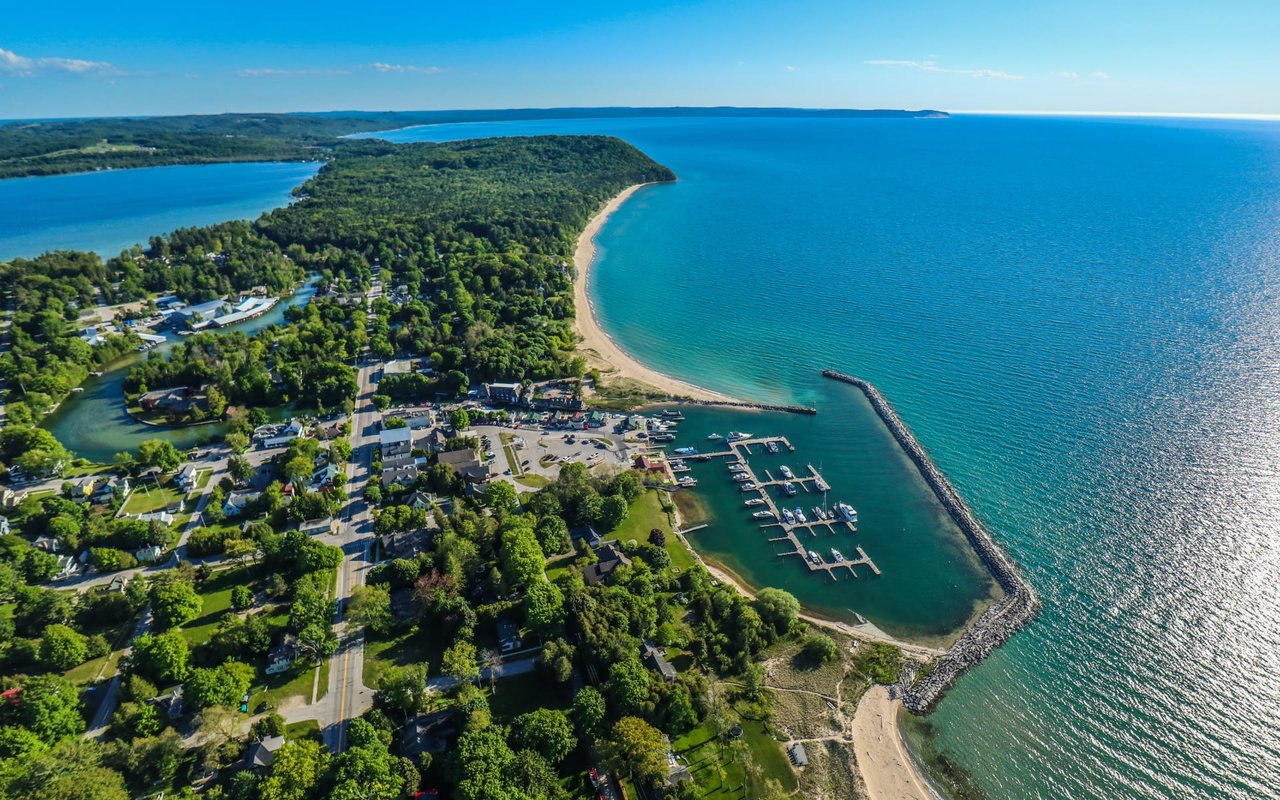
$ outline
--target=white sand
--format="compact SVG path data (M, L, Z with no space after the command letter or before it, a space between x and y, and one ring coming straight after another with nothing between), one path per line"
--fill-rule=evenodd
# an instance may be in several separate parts
M901 740L898 724L898 711L901 706L900 701L890 699L888 688L879 684L869 689L860 701L855 714L852 733L857 764L871 800L935 800L934 794L929 790L910 759Z

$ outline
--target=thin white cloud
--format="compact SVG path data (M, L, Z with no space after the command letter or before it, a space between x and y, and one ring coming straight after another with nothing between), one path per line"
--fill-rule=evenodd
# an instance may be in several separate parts
M0 48L0 73L22 77L30 77L44 73L64 73L81 75L88 74L105 74L118 75L124 72L108 62L58 57L41 57L33 58L20 55L12 51Z
M965 69L945 68L940 66L933 60L920 61L910 60L879 59L863 62L869 65L900 67L914 69L925 72L965 75L976 78L1006 80L1021 80L1024 76L1017 75L1002 71L982 68L976 69Z
M1059 71L1054 73L1054 76L1070 80L1077 79L1081 76L1078 72L1070 71Z
M1095 79L1102 80L1109 80L1111 76L1107 73L1102 71L1096 71L1091 73L1090 72L1090 77Z
M1094 79L1092 80L1109 80L1110 77L1108 73L1100 71L1094 71L1084 75L1080 72L1066 70L1068 71L1059 71L1052 73L1053 76L1069 80Z
M795 72L797 68L793 65L785 65L785 70L789 72Z
M236 76L243 78L261 78L298 76L327 77L350 74L347 70L333 69L289 69L267 68L250 68L235 71Z
M380 72L435 74L444 71L439 66L419 66L413 65L393 64L382 62L376 62L369 65L370 68Z

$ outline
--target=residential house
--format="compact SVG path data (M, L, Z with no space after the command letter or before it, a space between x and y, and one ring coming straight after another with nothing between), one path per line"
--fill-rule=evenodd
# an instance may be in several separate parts
M172 525L174 519L174 515L167 511L154 511L145 513L133 514L126 514L122 516L145 521L158 521L165 525Z
M416 509L431 509L434 504L432 496L425 492L419 491L415 491L403 502L410 507Z
M497 620L496 630L501 652L510 653L520 649L524 643L516 624L505 618Z
M401 558L410 559L416 557L418 553L427 551L431 546L435 536L440 530L439 526L433 516L429 516L426 523L422 527L407 531L403 531L384 534L378 537L378 541L383 550L385 558Z
M145 411L165 411L175 414L184 414L188 412L194 407L207 403L207 397L203 390L198 390L183 386L155 390L142 394L139 399L139 404Z
M130 486L127 477L112 476L98 482L94 488L92 498L95 503L106 503L113 499L117 492L122 496L127 495L130 490Z
M194 464L186 464L182 468L176 475L174 479L178 487L185 491L190 491L195 488L197 477L197 472Z
M128 576L118 574L113 577L106 587L106 591L113 593L124 593L130 580Z
M412 454L412 429L408 427L383 429L380 433L381 460L384 468L396 468L406 466L414 463L414 458Z
M70 494L70 499L77 502L90 502L93 497L97 479L93 477L85 477L73 482Z
M264 671L271 676L284 671L290 667L298 656L297 638L294 634L286 633L277 645L270 650L267 656L267 665Z
M336 532L337 528L337 522L331 517L324 517L304 521L299 524L298 529L303 532L309 535L322 535Z
M138 562L144 564L157 562L165 551L158 544L153 546L141 548L133 553Z
M456 710L449 710L418 714L409 720L401 732L401 753L417 762L423 753L443 754L449 752L460 731Z
M82 570L82 566L73 556L60 554L56 556L57 566L57 573L54 579L60 579L74 576L79 574Z
M61 548L61 544L56 538L45 535L41 535L32 542L32 546L36 549L49 553L55 553L59 552ZM6 518L4 526L0 526L0 535L7 535L9 532Z
M488 468L480 462L475 451L467 448L457 450L442 452L438 455L439 463L444 464L469 483L474 485L486 483L489 477Z
M444 451L447 445L448 438L444 431L440 428L434 428L422 439L420 443L424 448L433 453L439 453Z
M659 674L665 682L671 683L678 679L678 674L673 665L669 662L660 648L650 641L644 639L641 650L642 659L646 666Z
M313 492L319 491L323 488L332 484L342 482L338 479L343 476L341 469L336 465L332 463L328 463L314 471L309 482L309 490Z
M602 543L597 552L598 562L583 567L584 582L588 585L595 585L601 582L617 568L623 566L631 566L631 559L623 553L621 549L615 541L610 540Z
M274 760L274 753L280 749L285 743L285 736L271 736L261 741L250 744L245 759L248 769L265 769L270 767Z
M11 526L8 518L0 515L0 535L8 535L11 531Z
M382 481L384 485L389 486L395 484L406 486L412 485L418 479L418 470L415 464L411 463L400 467L384 467L382 473Z
M230 517L239 516L250 505L259 498L260 493L255 491L247 492L233 492L227 495L222 508L224 516Z
M293 418L290 422L282 426L275 426L269 430L264 430L271 426L265 426L255 430L254 435L258 437L259 431L263 431L265 435L262 441L264 448L272 448L286 445L303 434L306 427L300 419Z

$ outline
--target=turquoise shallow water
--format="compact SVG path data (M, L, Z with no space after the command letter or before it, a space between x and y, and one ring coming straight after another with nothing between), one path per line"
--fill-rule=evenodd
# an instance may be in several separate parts
M947 120L624 120L447 126L388 134L397 140L554 132L616 133L673 168L681 181L638 193L605 226L593 294L605 328L642 361L705 385L759 399L817 402L824 418L847 413L813 372L829 365L876 381L977 512L1027 571L1046 605L1032 626L958 684L936 712L937 746L993 798L1280 797L1280 568L1280 368L1280 129L1271 123L959 117Z

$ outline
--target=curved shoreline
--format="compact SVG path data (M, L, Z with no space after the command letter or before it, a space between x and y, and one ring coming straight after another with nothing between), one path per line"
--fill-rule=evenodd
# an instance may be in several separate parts
M915 713L926 713L964 671L980 662L1026 624L1039 608L1039 601L1030 585L977 518L946 477L934 464L916 438L875 386L862 379L832 370L823 370L821 374L825 377L855 386L862 392L962 531L1006 595L989 607L935 664L932 670L918 682L900 689L904 707Z
M575 329L581 338L578 350L602 367L601 371L616 377L630 378L669 394L674 399L689 399L713 403L739 403L744 401L688 383L644 366L621 348L600 326L588 293L589 274L596 255L595 238L611 214L638 190L656 183L641 183L630 186L611 199L588 223L579 236L574 250L574 261L576 272L574 283Z

